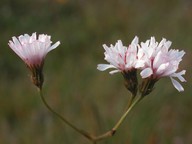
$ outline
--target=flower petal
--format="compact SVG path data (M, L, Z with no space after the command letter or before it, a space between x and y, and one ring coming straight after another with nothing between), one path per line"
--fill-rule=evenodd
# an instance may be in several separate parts
M135 68L140 68L144 67L145 63L145 61L143 60L137 60L136 65L135 63Z
M153 73L152 69L150 68L145 68L145 69L141 71L140 76L141 74L142 78L146 78L152 75Z
M110 68L116 68L112 65L108 64L98 64L97 67L98 70L103 71L104 71Z
M54 49L58 46L60 45L60 41L57 42L49 48L48 52Z
M156 75L160 75L166 70L169 65L169 63L164 63L162 64L158 67L158 68L156 72Z
M109 72L111 74L113 74L121 71L119 70L114 70Z
M134 36L136 37L132 40L131 44L136 44L137 45L139 40L137 36Z
M175 73L172 74L171 77L176 77L182 82L186 82L186 79L185 81L184 77L181 76L184 75L186 72L186 70L182 70L181 72Z
M170 76L172 83L176 89L180 92L184 91L184 89L180 83L171 77Z

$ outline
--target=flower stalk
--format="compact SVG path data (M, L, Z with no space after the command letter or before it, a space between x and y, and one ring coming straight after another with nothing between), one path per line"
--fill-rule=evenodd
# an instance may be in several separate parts
M112 130L115 132L125 119L128 114L136 104L140 102L143 97L138 97L128 108L127 110L121 117L115 126L114 126Z
M103 134L98 136L93 139L96 143L97 142L107 138L110 137L114 136L116 132L119 127L123 122L129 113L133 108L134 107L141 101L143 97L139 96L141 97L139 97L133 101L133 100L132 98L127 109L120 118L117 122L112 129Z
M38 88L41 99L43 103L50 112L52 113L65 123L80 134L89 140L93 142L93 144L95 144L99 141L103 140L110 137L114 135L119 127L123 122L127 116L128 114L136 104L140 102L140 100L144 97L138 97L138 98L134 100L135 96L134 97L132 96L129 102L127 110L123 114L117 122L112 129L106 132L105 133L98 136L93 135L85 131L80 129L75 126L69 121L54 110L51 107L46 101L45 99L41 88Z
M49 105L46 101L43 94L42 89L39 89L39 93L42 101L48 110L56 116L65 123L80 134L87 138L88 139L92 141L93 141L94 137L87 132L85 132L85 131L80 129L75 126L69 121L54 110Z

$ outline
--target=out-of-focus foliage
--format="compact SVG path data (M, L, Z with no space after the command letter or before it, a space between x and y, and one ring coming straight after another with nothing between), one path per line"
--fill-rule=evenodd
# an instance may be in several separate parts
M30 74L21 60L9 49L7 44L11 37L26 33L30 34L33 32L51 34L53 42L60 40L62 44L47 56L44 69L45 77L44 91L48 102L53 107L60 113L66 117L79 127L96 134L102 133L112 128L115 123L124 111L129 99L129 94L123 85L123 79L121 75L117 74L112 76L105 72L100 72L96 70L97 63L104 63L102 44L113 44L120 38L127 46L136 35L140 37L140 41L144 41L154 35L159 42L163 36L173 42L172 48L183 50L187 52L181 64L181 69L187 69L186 77L187 83L183 84L185 89L184 93L179 93L172 85L169 79L161 79L156 85L155 90L140 103L129 115L114 137L101 142L101 144L162 144L166 143L177 144L187 144L192 143L192 116L191 112L192 106L191 88L192 80L191 76L192 68L192 54L191 50L192 46L192 2L189 0L148 0L144 1L134 0L96 0L1 0L0 3L0 101L0 143L5 144L40 144L44 143L49 144L71 144L75 143L84 144L89 144L90 142L70 128L64 124L50 113L43 105L36 89L30 82Z

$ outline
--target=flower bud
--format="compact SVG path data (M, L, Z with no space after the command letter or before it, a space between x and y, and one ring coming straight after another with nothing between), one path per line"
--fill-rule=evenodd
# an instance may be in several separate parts
M125 84L124 82L126 88L131 92L133 96L136 96L137 95L138 85L137 75L137 71L138 70L134 69L132 70L131 70L127 72L122 72L122 74L125 80Z

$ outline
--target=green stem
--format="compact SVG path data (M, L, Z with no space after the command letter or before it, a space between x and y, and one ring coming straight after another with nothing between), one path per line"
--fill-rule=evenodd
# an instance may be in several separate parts
M79 133L88 139L92 141L93 141L94 137L92 136L88 133L84 131L79 129L68 121L68 120L59 114L50 107L46 101L44 97L43 93L41 89L39 89L39 92L42 100L44 104L48 109L48 110L54 114L59 118L65 123Z
M131 97L129 101L126 109L128 109L130 107L134 100L136 96L132 95L131 96Z
M142 97L138 97L134 102L133 100L134 98L131 99L131 102L130 102L128 107L126 111L121 117L119 120L112 129L113 130L108 131L105 133L96 137L95 137L94 141L99 141L106 138L110 137L114 135L118 128L122 123L128 114L132 109L143 97L141 96Z
M123 122L127 115L131 110L142 98L143 97L141 97L137 98L128 108L127 111L123 114L119 120L113 128L113 129L111 130L116 131L121 124Z
M69 126L82 135L88 139L94 143L92 144L96 144L98 140L99 141L112 136L114 135L118 128L122 123L128 114L132 109L143 97L144 96L141 96L136 99L134 98L136 97L132 97L128 105L128 107L126 111L121 117L119 120L112 129L101 135L97 136L92 135L84 131L79 129L75 126L72 124L66 119L56 112L50 107L46 101L42 92L42 89L39 89L40 95L42 100L44 104L48 109L48 110L54 114Z

